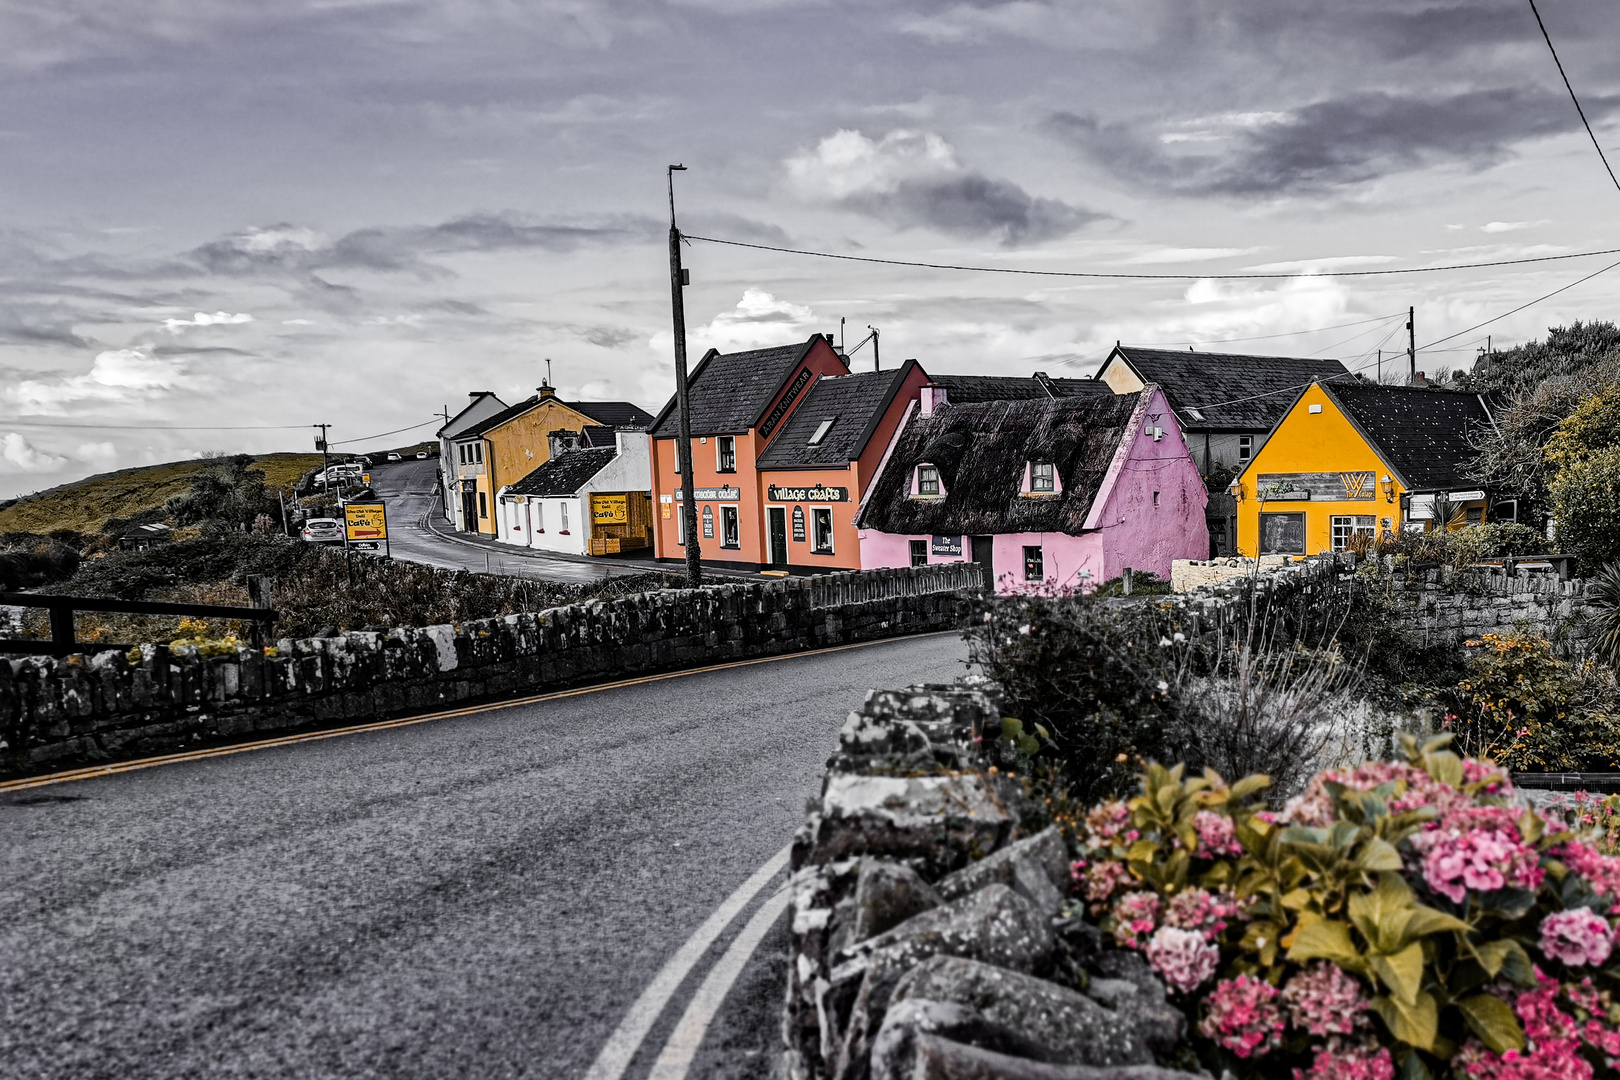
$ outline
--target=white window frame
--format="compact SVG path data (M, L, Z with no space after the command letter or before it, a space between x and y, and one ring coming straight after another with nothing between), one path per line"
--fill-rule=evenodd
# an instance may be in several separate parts
M716 438L716 472L721 473L733 473L737 472L735 436L723 435ZM730 459L730 465L725 464L728 455Z
M1254 451L1254 437L1251 435L1240 435L1238 443L1238 461L1245 462L1252 460Z
M537 499L531 501L535 509L534 529L537 534L545 532L545 523L544 504L543 500Z
M1376 517L1371 515L1331 515L1330 522L1331 549L1336 552L1345 550L1350 538L1358 532L1375 539L1377 531Z
M719 534L722 549L740 550L740 516L738 507L731 505L722 505L720 509Z
M811 507L810 537L812 554L825 555L835 554L834 547L834 528L831 507ZM824 547L821 542L821 526L824 521L826 528L826 542Z
M559 500L560 516L560 532L563 534L569 534L570 530L568 508L568 500Z

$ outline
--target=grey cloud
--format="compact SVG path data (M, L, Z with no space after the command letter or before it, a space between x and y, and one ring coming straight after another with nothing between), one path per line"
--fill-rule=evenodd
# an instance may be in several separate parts
M1213 150L1173 151L1144 125L1103 121L1091 116L1059 111L1044 123L1046 131L1121 179L1177 193L1256 197L1326 193L1402 171L1450 161L1481 169L1506 159L1519 141L1570 131L1580 123L1565 95L1535 88L1499 87L1435 98L1374 92L1317 102L1284 114L1281 120L1236 128L1214 141L1181 144ZM1596 119L1614 112L1620 97L1589 96L1588 113Z
M852 208L900 227L926 226L950 234L972 238L991 237L1007 248L1057 239L1106 216L1055 199L1034 196L1012 182L970 171L935 177L915 177L901 181L892 191L858 193L843 201Z
M249 357L256 356L252 351L222 346L191 346L158 344L150 350L153 356L227 355Z
M646 335L642 332L629 327L596 326L583 329L582 337L589 343L605 349L616 349L635 341L642 340Z
M792 238L779 226L733 213L713 210L681 215L680 221L683 231L699 234L714 233L722 238L780 245L788 245Z

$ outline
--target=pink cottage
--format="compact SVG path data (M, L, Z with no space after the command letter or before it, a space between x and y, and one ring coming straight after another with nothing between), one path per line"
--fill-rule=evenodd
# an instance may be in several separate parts
M1116 395L1100 382L1095 392L1065 398L949 403L943 386L924 387L896 433L856 516L863 569L968 561L979 562L998 593L1087 589L1119 576L1126 566L1168 579L1172 560L1207 558L1206 489L1163 391L1152 383L1135 393Z

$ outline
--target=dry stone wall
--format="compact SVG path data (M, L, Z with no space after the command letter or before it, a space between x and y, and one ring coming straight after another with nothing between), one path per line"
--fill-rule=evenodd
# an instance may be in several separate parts
M783 1022L785 1073L796 1080L1193 1080L1160 1064L1174 1057L1186 1024L1139 953L1104 948L1100 932L1066 903L1070 876L1068 851L1056 829L1028 830L1021 783L991 769L983 750L1001 734L998 695L991 683L969 682L874 693L846 722L823 785L793 848L792 952Z
M968 597L983 585L974 565L948 564L930 567L847 573L659 592L458 624L279 641L271 655L244 648L225 656L201 656L195 647L142 646L137 657L116 651L62 658L0 659L0 775L24 774L69 764L128 758L265 733L423 712L435 708L727 661L959 627Z

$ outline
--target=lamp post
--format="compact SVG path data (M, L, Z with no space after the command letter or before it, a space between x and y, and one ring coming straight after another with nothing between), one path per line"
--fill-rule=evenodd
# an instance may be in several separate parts
M672 164L667 167L670 213L669 244L678 425L677 453L682 485L682 518L685 535L685 552L689 585L694 588L701 587L701 550L697 532L697 517L695 508L683 293L687 275L681 264L681 237L676 223L673 190L673 172L687 169L683 164Z

